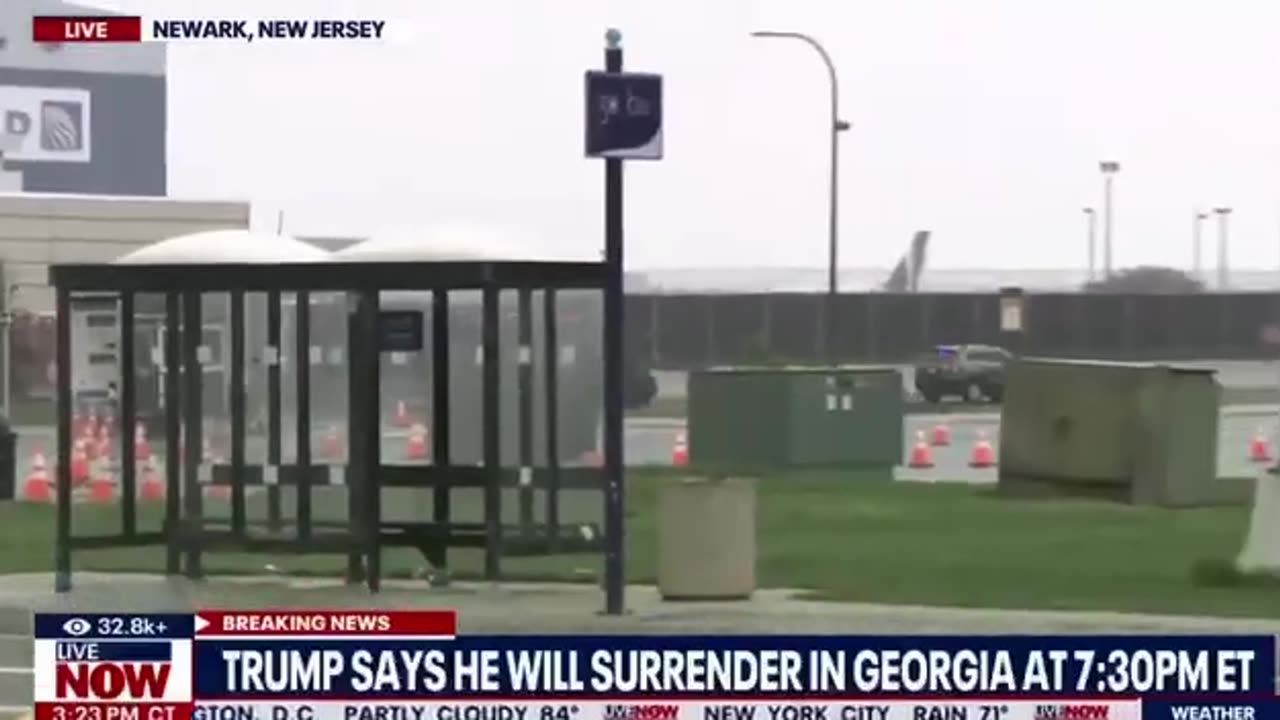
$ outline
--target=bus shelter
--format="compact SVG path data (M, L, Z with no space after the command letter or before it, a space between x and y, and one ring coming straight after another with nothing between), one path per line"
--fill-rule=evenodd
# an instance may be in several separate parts
M557 340L557 298L565 291L603 291L611 276L604 262L349 257L272 252L293 240L236 231L219 260L196 262L179 253L156 252L138 262L54 265L49 272L57 303L56 591L72 588L72 554L77 551L156 545L166 548L165 573L201 578L205 553L333 554L347 557L347 580L380 589L384 548L416 548L433 568L446 569L449 548L481 548L485 579L501 579L503 556L598 552L620 541L622 528L559 520L561 491L604 491L606 458L587 464L562 463L557 388L562 349ZM85 298L113 302L118 310L118 417L118 531L76 526L73 473L77 388L73 373L72 309ZM386 414L381 389L386 354L420 351L429 338L428 383L431 462L409 465L385 461L383 450ZM163 485L162 517L155 530L143 526L138 478L156 469L143 464L139 450L139 367L153 366L162 401L157 403ZM459 398L451 380L452 299L462 293L478 294L477 393ZM318 456L312 413L316 366L347 385L342 460ZM338 298L346 351L329 357L314 344L311 305L317 297ZM280 414L281 310L288 303L294 307L293 418L287 430ZM384 491L395 487L427 491L433 496L430 517L392 518L384 506ZM260 428L247 408L260 392L245 379L250 355L266 364L268 420ZM226 346L214 357L207 343L210 295L225 297ZM503 397L517 395L517 457L504 453ZM482 497L480 521L454 518L449 497L459 489ZM344 490L342 519L318 518L314 499L321 488ZM213 364L225 371L225 413L213 420L207 370ZM503 291L516 294L516 348L503 348ZM406 292L427 293L431 299L429 311L389 306L384 298ZM478 457L452 461L452 435L478 434ZM208 451L212 425L226 422L227 457L212 457ZM458 428L458 404L478 404L478 424ZM266 520L250 518L248 498L262 495L270 501ZM225 513L208 512L207 489L225 491ZM136 323L144 316L161 327L150 347ZM265 346L253 348L247 333L257 320L267 329ZM503 353L518 357L514 382L504 382ZM504 497L515 495L519 519L505 520ZM535 372L544 386L537 419L532 398ZM250 459L249 447L266 441L265 461ZM292 511L282 513L279 490L292 492ZM535 454L532 427L543 423L542 446ZM533 315L540 316L541 342L532 341ZM189 247L212 241L189 236L180 241ZM279 452L286 440L294 446L291 458ZM602 402L622 404L622 397L604 397Z

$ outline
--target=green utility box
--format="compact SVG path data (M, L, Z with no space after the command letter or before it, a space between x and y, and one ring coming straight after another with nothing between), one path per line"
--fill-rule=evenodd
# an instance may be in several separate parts
M691 463L701 467L744 468L760 469L802 466L850 466L891 468L901 463L903 443L904 391L898 369L861 367L807 368L717 368L690 373L688 389L689 454Z
M1191 506L1221 502L1223 490L1216 481L1218 424L1221 390L1212 370L1161 365L1028 358L1008 366L1000 429L999 488L1013 495L1077 495L1107 498L1144 505Z

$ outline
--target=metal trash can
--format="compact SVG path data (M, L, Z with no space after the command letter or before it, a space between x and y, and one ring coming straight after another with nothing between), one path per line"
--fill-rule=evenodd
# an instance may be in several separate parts
M750 598L756 586L756 489L754 480L743 478L682 478L664 483L659 492L658 515L658 590L664 600L735 600Z
M17 479L16 436L7 417L0 415L0 500L17 500Z

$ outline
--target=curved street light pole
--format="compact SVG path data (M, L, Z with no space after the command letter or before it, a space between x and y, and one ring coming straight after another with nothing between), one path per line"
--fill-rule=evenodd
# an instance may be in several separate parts
M839 108L839 86L836 68L827 50L813 37L798 32L757 31L751 33L752 37L761 38L790 39L803 42L816 51L826 68L828 76L830 93L830 157L827 288L826 303L824 315L823 350L825 358L830 365L835 363L834 339L836 326L835 319L838 294L838 248L839 134L850 128L850 124L840 119ZM908 258L909 265L913 258Z

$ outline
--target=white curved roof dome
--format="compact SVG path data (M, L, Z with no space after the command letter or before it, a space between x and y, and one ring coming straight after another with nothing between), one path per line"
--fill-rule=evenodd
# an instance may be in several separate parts
M418 229L400 229L376 234L369 239L333 253L333 260L351 262L449 262L472 261L562 261L571 259L549 255L537 234L500 226L466 222L449 222Z
M124 265L242 264L270 264L326 261L330 255L322 249L287 236L237 229L201 232L177 236L146 246L116 259L113 264Z

